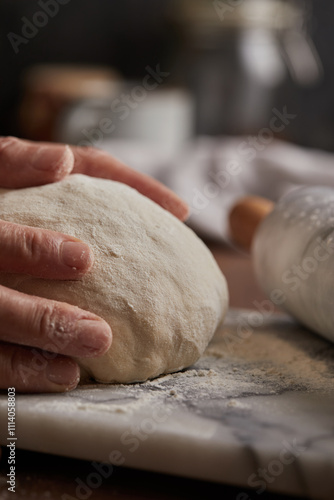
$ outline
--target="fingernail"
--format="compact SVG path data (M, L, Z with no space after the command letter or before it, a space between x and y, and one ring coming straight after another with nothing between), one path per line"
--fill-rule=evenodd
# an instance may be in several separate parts
M76 323L75 328L77 333L77 337L81 344L81 349L80 356L87 357L94 357L105 353L110 347L112 338L111 329L105 321L97 320L81 320Z
M32 158L32 163L33 167L39 170L46 170L44 171L53 170L57 166L61 171L66 170L71 171L73 167L74 161L74 157L72 151L69 146L58 146L49 145L47 146L40 146L34 154Z
M67 241L62 243L60 253L60 257L63 264L73 269L76 269L80 271L87 270L92 266L94 260L93 255L88 245L78 242Z
M67 386L73 388L77 385L80 379L80 371L78 366L73 360L64 358L62 359L56 358L49 361L46 368L46 376L49 381L55 384Z

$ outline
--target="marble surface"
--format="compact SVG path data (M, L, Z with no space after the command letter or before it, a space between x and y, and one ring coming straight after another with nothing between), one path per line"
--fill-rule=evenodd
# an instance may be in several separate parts
M313 499L334 499L334 346L296 324L285 315L231 309L223 328L216 335L203 356L194 366L182 372L168 375L140 384L126 385L83 385L68 394L22 395L17 397L17 447L32 450L74 457L231 484L240 487L240 497L236 500L247 500L248 494L242 495L242 488L254 487L254 498L266 491L300 495ZM0 395L0 443L6 444L7 406L6 394Z

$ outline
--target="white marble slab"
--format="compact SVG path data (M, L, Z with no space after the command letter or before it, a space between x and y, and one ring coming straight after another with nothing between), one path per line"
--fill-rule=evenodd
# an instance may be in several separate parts
M223 329L216 335L201 360L184 372L165 376L142 384L124 385L85 385L70 393L55 395L22 395L17 397L17 446L26 449L98 461L103 461L150 470L232 484L244 488L254 486L256 492L271 491L300 495L315 499L334 499L334 346L297 325L284 315L270 315L266 318L255 312L231 310ZM0 395L0 443L6 444L7 412L6 395Z

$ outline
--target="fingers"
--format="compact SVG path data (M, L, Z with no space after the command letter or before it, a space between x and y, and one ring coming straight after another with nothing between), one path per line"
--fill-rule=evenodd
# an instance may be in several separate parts
M94 261L94 256L88 245L75 238L56 232L24 226L3 221L0 221L0 271L15 273L20 273L29 274L38 277L52 279L79 279L82 275L90 270Z
M21 392L61 392L73 389L77 386L80 376L80 371L76 362L71 359L60 354L76 357L90 357L102 355L109 349L111 342L111 331L108 324L93 314L66 304L30 296L0 286L0 389L5 389L12 386Z
M11 137L0 137L0 186L4 188L19 188L42 185L61 180L73 170L74 160L73 154L69 146L58 144L46 144L36 143Z
M26 295L10 289L0 286L0 341L34 347L47 351L75 357L95 357L103 354L110 348L112 335L109 325L102 319L91 313L67 304Z
M80 377L80 371L78 365L72 360L66 357L23 347L15 346L10 344L0 343L0 389L6 389L14 386L17 392L62 392L74 389L78 384Z
M11 137L0 137L0 186L4 188L19 188L42 185L61 180L71 173L81 173L91 176L113 180L125 183L151 199L173 214L181 220L185 220L189 213L188 205L168 188L156 180L130 168L106 153L95 148L71 147L60 144L32 142Z
M146 175L132 169L106 153L100 150L94 148L72 147L75 159L75 163L73 173L81 173L86 175L118 181L127 184L154 201L161 206L172 213L181 220L185 220L189 213L188 205L172 191L156 180Z

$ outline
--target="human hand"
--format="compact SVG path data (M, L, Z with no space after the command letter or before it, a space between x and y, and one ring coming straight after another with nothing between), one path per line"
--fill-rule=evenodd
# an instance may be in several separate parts
M107 351L111 343L111 328L100 318L88 312L66 304L26 295L0 286L0 388L14 387L20 392L58 392L73 389L79 381L79 367L69 356L81 357L98 356ZM54 144L42 144L10 138L0 138L0 186L7 188L19 188L59 181L71 173L82 173L116 180L128 184L162 205L182 220L187 216L187 206L173 193L160 183L125 166L105 153L89 148L80 148ZM94 258L89 247L75 238L63 234L0 221L0 271L26 274L49 279L79 279L92 268Z
M101 355L111 346L111 331L108 324L93 314L67 304L28 295L0 286L0 389L15 387L18 392L59 392L72 389L78 384L80 374L78 364L67 356L90 357ZM89 247L75 238L59 233L0 221L0 272L6 272L32 275L40 278L78 280L93 266L94 257Z
M58 181L70 174L82 173L89 176L114 180L129 185L157 203L183 221L188 217L188 205L178 197L175 193L158 181L146 175L132 169L103 151L95 148L70 146L60 144L32 142L11 137L0 137L0 187L7 188L19 188L46 184Z

